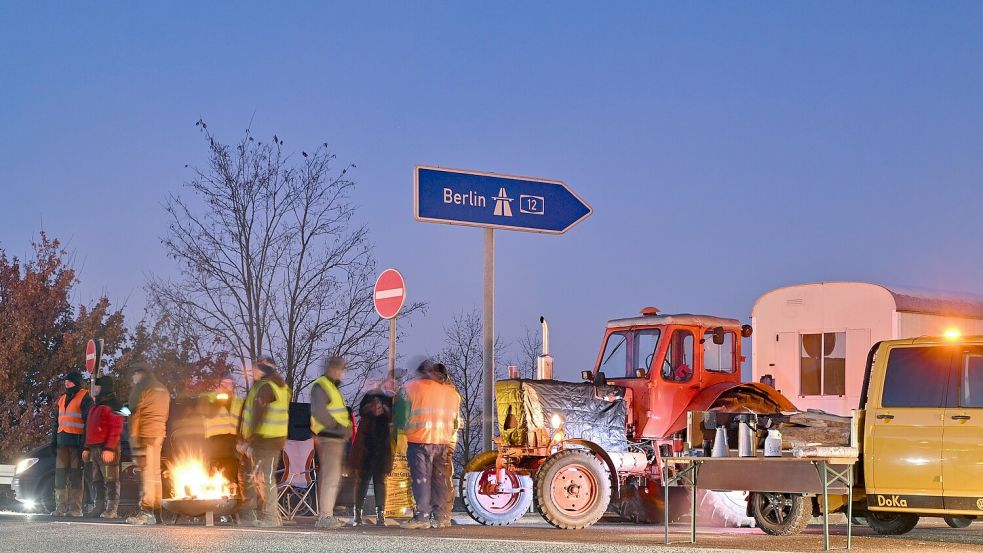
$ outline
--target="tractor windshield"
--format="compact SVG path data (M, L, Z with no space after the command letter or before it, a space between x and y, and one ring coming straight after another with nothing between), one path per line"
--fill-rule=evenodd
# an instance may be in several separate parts
M613 378L647 376L651 368L661 333L658 328L629 331L629 330L614 332L609 335L604 346L601 362L598 370Z

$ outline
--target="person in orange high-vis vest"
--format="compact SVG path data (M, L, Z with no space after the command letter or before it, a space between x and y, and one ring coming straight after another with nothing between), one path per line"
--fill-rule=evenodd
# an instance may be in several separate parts
M85 423L94 402L87 390L82 388L83 378L79 372L73 371L66 374L63 379L66 392L56 401L57 415L53 429L52 445L55 451L55 511L50 514L54 516L64 516L81 517L83 497L83 470L82 453L85 437Z
M450 481L447 463L448 451L456 441L459 422L461 398L456 389L445 382L445 377L437 372L431 362L425 361L417 368L418 378L406 383L397 397L394 409L394 426L398 442L405 440L413 494L416 504L416 512L414 518L400 526L407 528L448 527L450 519L449 507Z

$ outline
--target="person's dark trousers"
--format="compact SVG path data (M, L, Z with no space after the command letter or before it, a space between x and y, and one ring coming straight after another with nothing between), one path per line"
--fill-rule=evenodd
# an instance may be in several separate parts
M375 497L375 506L377 510L385 510L386 495L387 493L386 480L388 472L379 468L373 469L357 469L355 476L355 508L360 511L364 509L364 501L367 495L370 481L373 485Z
M450 492L450 481L446 459L448 445L409 443L407 447L407 455L411 476L411 485L419 518L427 519L432 514L438 522L449 517L449 508L448 499Z
M74 490L80 490L83 485L83 465L80 448L71 446L60 446L56 448L55 471L55 490L62 490L69 489Z
M113 505L118 504L120 488L119 478L120 468L119 461L120 453L118 449L114 450L114 460L109 463L103 462L102 457L103 447L94 446L89 448L90 462L88 462L90 483L90 496L95 504L92 515L100 514L108 504Z
M206 443L206 450L210 467L219 470L229 482L240 482L239 475L240 465L236 450L236 436L231 434L224 434L207 438Z

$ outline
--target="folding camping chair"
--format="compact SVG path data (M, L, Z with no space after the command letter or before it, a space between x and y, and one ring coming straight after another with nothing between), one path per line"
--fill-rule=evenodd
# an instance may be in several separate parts
M282 517L287 520L291 520L297 516L316 516L318 512L316 485L315 451L313 437L306 440L287 440L282 453L282 461L283 469L279 474L277 487L279 508Z

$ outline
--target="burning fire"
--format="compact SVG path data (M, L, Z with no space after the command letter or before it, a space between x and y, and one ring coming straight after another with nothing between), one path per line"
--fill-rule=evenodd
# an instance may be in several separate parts
M232 486L220 471L208 471L204 462L200 457L185 456L180 458L170 466L169 472L174 488L174 499L221 499L228 498L233 496Z

